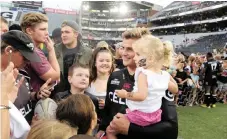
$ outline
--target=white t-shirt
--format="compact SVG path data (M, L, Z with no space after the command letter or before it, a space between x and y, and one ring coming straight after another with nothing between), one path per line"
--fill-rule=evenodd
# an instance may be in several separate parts
M135 74L135 85L133 91L133 92L137 92L138 90L138 76L140 72L144 73L147 77L148 90L148 94L147 98L143 101L135 101L127 100L127 105L128 107L131 111L136 110L147 113L151 113L156 111L161 108L162 102L162 97L164 97L168 88L168 84L170 80L170 75L168 72L164 71L160 74L155 73L149 70L147 70L143 68L137 68Z
M11 108L10 110L9 108L10 122L10 138L13 139L26 139L27 136L29 131L30 131L30 126L27 122L23 115L21 113L15 106L12 102L9 101L9 105Z
M106 92L97 92L94 85L93 84L92 82L91 85L86 89L86 93L87 92L92 95L100 99L104 99L105 101L106 96Z

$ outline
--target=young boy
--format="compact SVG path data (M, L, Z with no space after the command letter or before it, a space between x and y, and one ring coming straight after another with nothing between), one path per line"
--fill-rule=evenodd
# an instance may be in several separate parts
M74 64L69 68L68 75L68 80L70 84L70 89L66 91L57 93L53 96L53 100L51 99L47 98L49 99L40 100L39 104L41 105L42 109L39 109L36 105L37 110L35 110L38 119L52 119L52 114L53 116L56 109L53 101L54 99L54 101L58 103L60 101L67 98L74 94L84 94L89 96L93 102L96 108L98 108L98 99L95 97L84 91L87 89L87 88L89 84L89 80L90 76L89 67L81 64ZM46 105L47 104L49 105Z
M91 95L88 94L90 93L85 92L85 88L86 90L89 84L89 78L90 76L89 67L81 64L74 64L69 68L68 75L68 80L70 84L70 90L64 91L65 92L60 92L55 95L54 95L53 99L57 102L68 97L73 94L85 94L89 96L92 100L95 106L98 106L98 99L95 97Z

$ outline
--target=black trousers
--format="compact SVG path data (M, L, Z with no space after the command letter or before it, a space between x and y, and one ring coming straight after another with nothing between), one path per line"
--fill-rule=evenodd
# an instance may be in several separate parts
M205 86L205 93L206 91L205 95L204 102L206 105L207 106L211 106L211 105L216 103L217 101L216 92L217 88L216 84L215 86Z

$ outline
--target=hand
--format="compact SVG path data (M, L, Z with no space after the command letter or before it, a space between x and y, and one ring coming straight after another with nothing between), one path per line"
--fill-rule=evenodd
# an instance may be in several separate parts
M105 104L105 100L103 99L98 99L99 101L99 109L104 109Z
M101 130L95 135L96 138L100 138L105 132Z
M118 97L123 98L127 98L127 94L128 92L126 90L122 89L120 90L115 90L116 93Z
M48 50L49 53L51 51L54 50L54 44L52 40L51 40L49 36L48 36L45 42L44 42L46 46L46 47Z
M39 121L41 120L39 119L38 118L37 114L35 114L32 118L31 126L32 125L33 126Z
M114 118L111 122L109 126L111 126L109 127L117 133L124 134L124 135L128 135L129 125L130 127L130 122L124 114L118 113L118 114L114 116Z
M112 134L116 135L118 132L117 132L110 127L110 125L109 125L106 130L106 133L109 134L109 133Z
M17 82L13 87L13 88L12 92L8 94L9 100L13 103L14 103L17 97L19 89L22 84L24 80L24 77L21 78L21 79L17 81Z
M50 90L51 92L50 88L51 90L51 86L47 86L50 84L51 80L51 78L50 78L45 82L47 83L45 83L41 86L40 91L36 94L38 99L44 99L49 97L51 93Z
M3 95L7 96L8 94L8 92L12 92L13 90L13 88L15 84L15 75L18 74L18 70L16 69L14 69L14 64L11 62L10 62L6 69L1 73L1 89L2 95Z
M13 104L14 102L17 97L18 91L21 84L23 83L24 77L22 77L18 83L16 83L16 79L18 75L18 73L19 73L17 69L13 69L14 67L14 65L11 61L8 66L1 74L1 90L3 97L4 98L8 98Z

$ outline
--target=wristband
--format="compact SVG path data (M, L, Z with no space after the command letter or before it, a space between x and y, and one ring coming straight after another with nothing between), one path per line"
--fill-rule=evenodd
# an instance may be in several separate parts
M4 105L0 105L0 109L11 109L11 107Z

